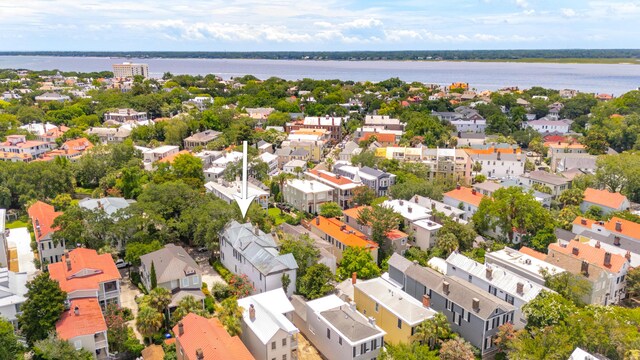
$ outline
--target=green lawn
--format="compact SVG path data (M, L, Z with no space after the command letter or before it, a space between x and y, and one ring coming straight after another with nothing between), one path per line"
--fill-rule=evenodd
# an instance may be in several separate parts
M281 210L277 208L269 208L267 211L268 216L273 220L275 225L277 226L285 222L285 219L283 215Z
M26 227L29 225L27 224L29 223L18 220L11 222L6 224L6 229L13 229L17 228Z

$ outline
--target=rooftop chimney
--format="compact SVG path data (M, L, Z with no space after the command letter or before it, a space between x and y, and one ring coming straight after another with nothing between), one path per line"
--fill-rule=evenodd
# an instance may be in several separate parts
M408 208L408 212L411 213L412 213L412 207L409 206Z
M479 311L480 303L478 298L473 298L472 301L472 306L474 311Z
M621 245L620 242L620 238L619 236L615 236L614 239L614 244L615 246L619 246Z
M343 231L347 230L346 229L346 224L345 226L344 224L340 226L340 230Z
M414 202L417 203L419 202L419 198L417 194L414 198Z
M582 220L581 218L581 225L587 225L587 220L583 218Z
M203 360L205 359L203 351L201 348L197 348L199 349L196 349L196 359L199 360Z
M404 201L403 200L399 200L399 205L401 205L401 207L404 203Z
M625 259L626 258L628 262L631 262L631 252L628 250L625 255Z
M609 267L611 266L611 260L612 254L609 252L605 252L604 261L604 266Z
M429 295L424 294L422 298L422 305L426 308L430 308L430 299Z
M522 282L518 282L517 284L517 288L516 290L518 294L522 295L524 291L524 284Z
M67 258L66 261L67 271L71 271L72 267L70 259Z
M622 230L622 223L619 221L617 221L615 225L615 229L617 232L621 232Z
M456 187L457 190L460 190L461 188L460 184L457 184Z
M357 272L353 272L352 275L352 284L355 285L357 281Z
M376 327L375 326L376 321L374 317L370 317L368 319L369 323L372 327Z
M443 283L443 292L446 294L450 293L449 292L449 282L445 281Z
M595 245L595 248L599 249L600 247L601 249L601 245L600 241L597 241Z
M472 189L472 195L476 195L477 191L474 189Z
M74 309L74 314L75 316L79 316L80 314L80 310L78 306L75 306Z
M492 279L492 268L488 267L486 267L486 278L488 279Z
M256 313L255 308L253 304L250 304L249 312L249 316L251 321L255 321L256 315Z
M579 254L579 248L575 247L573 247L572 250L572 254L576 256L580 255Z
M320 218L318 217L317 216L315 220L317 226L318 225L320 224Z
M182 322L180 321L178 324L178 335L181 336L184 334L184 326Z
M588 276L589 274L588 272L589 264L588 262L583 260L581 266L581 272L584 276Z

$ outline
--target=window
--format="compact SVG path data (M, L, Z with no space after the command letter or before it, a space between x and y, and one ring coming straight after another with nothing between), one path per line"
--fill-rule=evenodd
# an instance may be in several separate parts
M402 321L403 320L399 319L397 321L397 327L400 329L402 329Z
M82 341L80 340L76 340L74 343L75 349L77 350L82 349Z
M468 275L468 281L471 282L473 278L472 279L472 275Z
M271 349L274 350L276 349L276 343L274 340L271 345Z
M514 297L508 294L506 294L505 297L505 301L512 305L514 304Z
M282 341L282 345L284 348L287 344L287 338L283 338Z
M340 336L338 339L338 342L341 346L342 344L342 339Z
M182 285L182 287L187 287L189 286L189 282L188 277L187 279L186 277L181 279Z
M48 242L48 249L51 249L52 247L52 243L50 242Z
M376 301L375 306L375 312L378 312L379 310L379 305Z
M287 360L287 355L285 354L282 355L282 360Z
M331 337L331 333L330 329L327 329L327 338L330 339Z
M196 275L192 277L192 285L194 285L198 284L199 280L199 276L197 275Z
M353 347L353 356L355 359L356 355L356 347Z
M466 315L466 321L469 322L470 322L470 312L467 312Z

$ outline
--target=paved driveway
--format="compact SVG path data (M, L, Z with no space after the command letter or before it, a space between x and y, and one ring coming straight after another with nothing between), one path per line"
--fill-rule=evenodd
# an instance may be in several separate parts
M206 260L204 263L199 263L200 266L203 272L202 277L202 281L207 284L208 288L211 289L212 285L217 282L220 283L226 283L222 278L213 268Z
M135 319L137 315L138 311L138 306L135 300L136 296L142 294L140 290L136 286L132 284L128 277L128 275L125 270L122 276L121 287L121 306L131 309L134 319L127 323L133 330L136 336L139 340L143 341L143 337L139 333L135 325Z

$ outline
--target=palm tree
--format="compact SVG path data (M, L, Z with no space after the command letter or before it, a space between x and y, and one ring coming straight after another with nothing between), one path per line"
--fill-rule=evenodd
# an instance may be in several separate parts
M152 336L162 328L163 322L163 318L162 314L155 309L151 307L147 306L143 306L139 311L136 320L136 326L138 330L142 335L150 340Z
M201 316L206 317L208 315L204 310L202 301L196 299L192 295L188 295L181 299L176 309L173 313L171 317L172 322L174 325L190 313L194 313Z
M280 193L282 194L284 186L284 184L286 180L295 178L296 176L292 174L284 172L279 173L279 174L272 177L272 181L277 181L279 185L280 189Z
M423 344L428 343L431 350L435 348L436 344L442 343L442 340L448 338L450 335L450 328L446 317L441 313L437 313L433 318L426 320L417 327L412 338L413 341L417 341Z
M237 299L233 296L222 301L216 310L218 317L224 326L227 331L231 336L240 335L242 332L240 319L241 319L243 312L243 308L238 306Z
M447 253L447 255L456 250L459 246L458 240L457 240L456 236L451 233L446 233L438 236L436 240L436 246Z
M159 312L165 312L167 307L171 302L171 295L170 291L165 288L157 287L150 292L146 301L147 301L148 305L155 309Z

